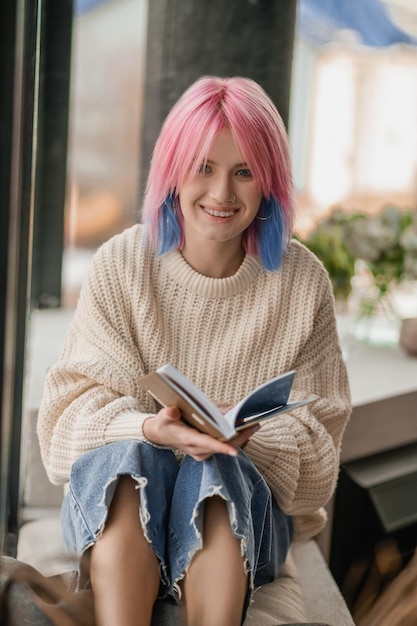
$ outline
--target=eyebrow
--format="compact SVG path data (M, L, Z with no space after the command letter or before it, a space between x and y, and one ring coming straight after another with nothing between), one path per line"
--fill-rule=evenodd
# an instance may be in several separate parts
M241 162L233 165L233 168L240 167L248 167L248 164L245 162ZM219 164L215 161L211 159L205 159L204 162L208 164L218 165Z

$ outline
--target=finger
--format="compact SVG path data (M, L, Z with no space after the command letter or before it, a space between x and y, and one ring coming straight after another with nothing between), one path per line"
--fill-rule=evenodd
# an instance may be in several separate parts
M250 426L240 431L238 435L231 440L231 443L237 447L241 446L246 444L252 435L258 431L261 427L260 424L255 424L257 425Z
M229 442L223 442L208 435L200 435L191 442L189 442L190 453L206 454L210 456L214 454L225 454L233 456L237 456L236 446Z
M181 412L178 407L173 406L171 407L167 407L163 410L166 416L170 419L177 421L181 419Z
M209 454L191 454L188 456L190 456L195 460L199 462L201 462L205 460L207 460L213 455Z
M165 427L163 421L160 425L159 433L164 432L164 436L159 435L159 442L179 449L194 458L198 456L200 461L203 456L207 458L214 454L227 454L236 457L238 453L234 442L223 442L190 426L181 420L181 412L175 407L168 407L161 410L159 414L165 422Z
M180 448L187 454L188 454L194 458L201 455L210 456L214 454L226 454L234 456L237 456L236 446L235 446L230 442L223 442L207 434L201 432L194 428L184 425L185 426L181 434L182 439Z

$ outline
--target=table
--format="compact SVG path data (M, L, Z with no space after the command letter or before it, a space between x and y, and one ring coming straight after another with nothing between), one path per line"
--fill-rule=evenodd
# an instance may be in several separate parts
M350 351L346 361L351 389L353 408L351 417L344 434L342 449L341 461L345 462L372 454L417 440L417 358L409 356L397 347L380 347L358 342Z

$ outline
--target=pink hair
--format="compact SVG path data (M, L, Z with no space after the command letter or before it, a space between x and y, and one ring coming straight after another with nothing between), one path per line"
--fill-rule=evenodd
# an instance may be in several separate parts
M229 128L253 175L258 180L263 195L267 201L272 199L279 204L282 214L285 242L289 241L292 231L294 212L293 186L289 150L286 129L278 111L265 91L253 80L240 77L224 78L206 76L199 79L188 88L170 111L164 123L154 149L143 206L143 220L148 226L151 239L157 241L161 208L168 196L176 196L191 168L196 167L206 158L215 135L223 127ZM244 238L244 244L247 251L256 254L258 250L258 227L254 224L248 228Z

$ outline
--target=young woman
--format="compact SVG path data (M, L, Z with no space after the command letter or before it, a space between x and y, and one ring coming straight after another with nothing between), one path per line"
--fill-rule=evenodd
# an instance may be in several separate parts
M276 578L292 541L311 538L321 530L326 519L322 508L329 500L336 484L341 438L350 410L348 382L337 335L331 286L322 264L301 244L291 239L294 204L289 152L285 129L276 108L260 86L248 79L204 77L191 86L169 113L154 150L143 210L144 225L137 225L112 238L98 250L89 270L61 358L47 376L38 429L44 464L53 484L70 482L62 511L62 530L69 549L81 556L79 586L92 585L97 625L149 625L156 597L175 596L185 608L189 626L232 626L243 622L254 588ZM230 442L219 441L186 425L176 407L162 408L140 387L139 377L169 362L182 371L222 407L233 405L256 386L285 371L297 369L291 400L315 393L320 398L313 403L244 431Z

